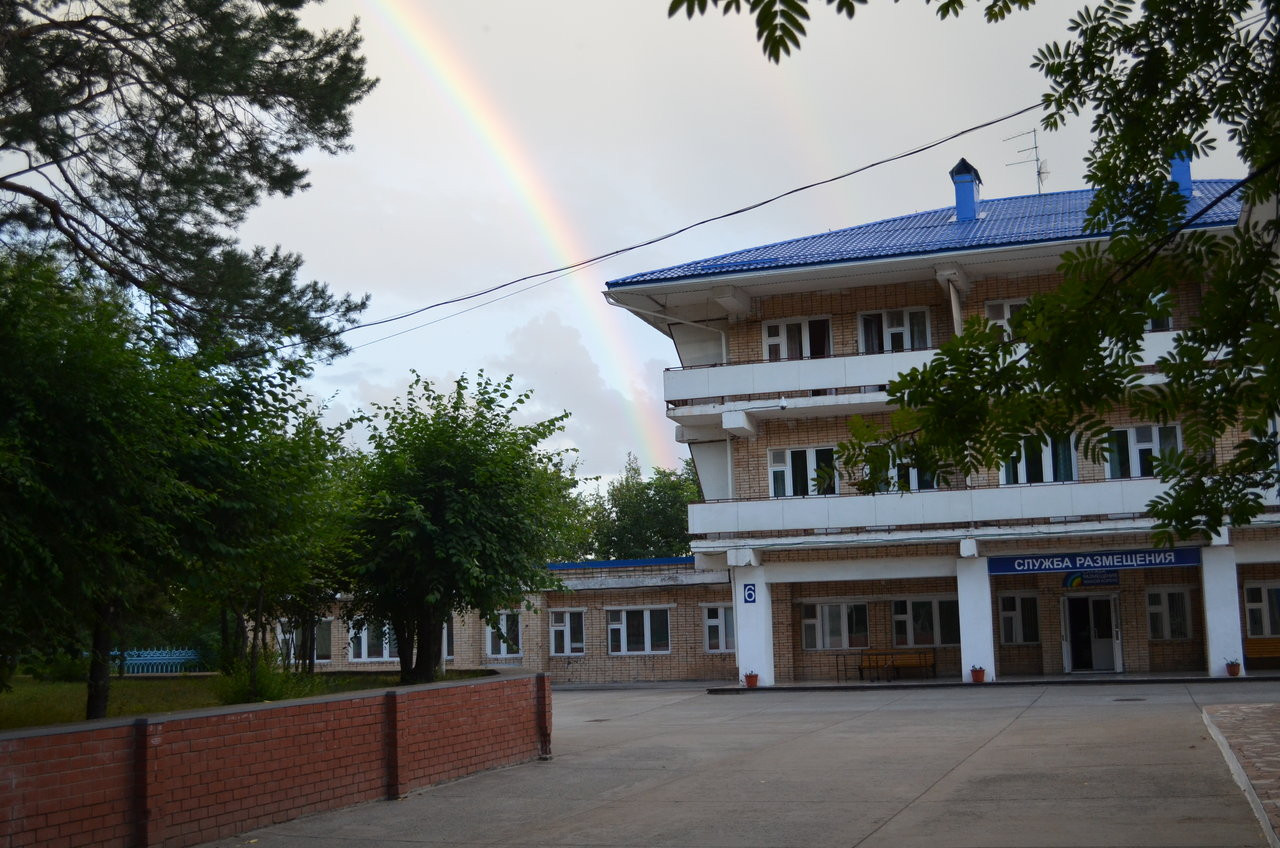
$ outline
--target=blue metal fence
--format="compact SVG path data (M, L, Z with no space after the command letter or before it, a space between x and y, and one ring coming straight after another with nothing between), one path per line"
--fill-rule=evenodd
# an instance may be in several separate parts
M124 652L124 674L135 674L176 673L199 670L201 663L199 652L193 649L151 649L147 650L128 650Z

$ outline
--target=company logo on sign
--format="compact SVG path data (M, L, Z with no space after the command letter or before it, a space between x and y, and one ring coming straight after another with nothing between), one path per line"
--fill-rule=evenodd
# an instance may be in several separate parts
M988 572L994 574L1007 574L1097 570L1200 565L1200 548L1175 548L1120 551L1086 552L1059 554L1039 554L988 558Z

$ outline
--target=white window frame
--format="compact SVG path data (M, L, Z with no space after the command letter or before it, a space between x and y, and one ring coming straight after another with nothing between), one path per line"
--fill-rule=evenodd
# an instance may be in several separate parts
M1037 594L1032 592L1011 593L1003 593L998 596L998 608L1000 616L1000 624L1001 644L1010 645L1036 645L1041 643L1039 620L1039 599ZM1035 605L1035 621L1036 631L1032 640L1028 638L1025 625L1028 612L1028 603Z
M935 647L956 646L960 644L958 595L941 595L939 596L910 596L893 598L891 602L893 645L897 647ZM914 604L931 603L933 632L937 641L917 644L913 620ZM956 642L943 642L942 623L940 608L941 603L952 603L956 605ZM899 640L899 622L905 623L904 633L905 639ZM901 602L906 604L906 613L899 613L898 606Z
M318 664L332 662L332 627L335 620L331 617L324 617L315 622L311 661ZM296 627L287 632L282 625L278 628L278 643L280 647L283 661L287 664L297 661L296 653L300 641L298 637L299 631ZM325 654L321 656L322 648Z
M521 615L520 611L509 610L498 613L496 625L491 625L487 633L486 650L488 657L498 659L506 659L523 656L523 642L520 629ZM508 644L509 639L514 645Z
M900 462L895 462L890 465L888 472L888 478L891 484L887 490L903 491L901 484L905 476L907 485L905 490L914 492L923 491L931 491L938 488L938 483L936 475L923 475L918 467Z
M348 655L352 662L386 662L398 660L398 649L394 632L389 625L367 623L359 627L352 626L349 631ZM377 656L370 653L368 636L371 629L380 630L380 652Z
M984 314L989 322L1002 328L1005 338L1012 338L1012 332L1010 323L1013 316L1027 306L1027 298L1018 298L987 301L984 306Z
M1171 331L1173 318L1171 309L1169 313L1158 318L1147 318L1144 328L1148 332L1164 332ZM1157 294L1151 299L1154 308L1159 308L1168 305L1172 306L1172 292L1165 291Z
M454 659L455 639L455 618L451 615L442 626L442 634L441 639L443 659L447 661Z
M832 319L828 314L806 317L762 322L762 340L763 360L768 361L786 361L790 360L828 357L832 355L833 342ZM817 325L824 321L826 337L821 344L817 345L819 352L814 354L814 336L820 329ZM799 356L793 355L791 333L794 328L795 340L799 346ZM821 351L825 344L825 353Z
M840 487L839 474L835 473L835 446L820 446L807 448L771 448L766 454L770 497L774 498L831 495L839 494ZM833 473L829 489L819 489L815 479L819 466L818 459L819 452L830 453ZM806 491L798 494L794 491L796 466L799 455L803 455L806 466L805 477ZM781 481L782 491L778 492Z
M1040 445L1035 445L1035 437L1024 437L1021 452L1006 461L1000 472L1001 485L1019 485L1074 482L1079 479L1078 460L1074 438L1070 435L1049 437ZM1066 450L1070 465L1066 472L1055 460L1055 454L1062 449Z
M1263 638L1280 637L1280 581L1251 581L1244 584L1245 615L1246 621L1246 635L1251 638ZM1260 600L1254 601L1250 599L1251 589L1260 592ZM1275 601L1276 610L1274 615L1269 612L1269 601L1272 597Z
M585 608L559 608L549 610L550 643L549 643L550 656L580 656L585 654ZM573 623L576 617L578 624L577 629L581 639L575 642L572 637L574 629ZM557 650L557 637L560 637L561 650Z
M841 650L865 648L869 647L870 624L868 603L864 601L820 602L801 602L802 636L802 647L806 650ZM856 608L861 608L861 617L865 630L859 644L853 644L849 618Z
M1107 479L1131 479L1155 476L1155 459L1163 453L1167 439L1171 437L1173 450L1180 450L1182 445L1180 425L1176 424L1155 425L1147 424L1112 429L1109 439L1106 469ZM1123 451L1120 450L1117 434L1125 433ZM1150 473L1144 473L1143 463L1150 463Z
M904 307L906 308L879 310L859 313L857 326L859 351L862 354L876 354L928 349L932 347L930 311L928 307ZM882 350L869 350L869 339L866 330L866 321L878 319L879 327L879 337L882 343ZM912 332L912 316L923 316L924 339L916 339Z
M644 606L606 607L607 637L608 654L616 656L624 656L670 654L672 638L671 625L671 611L675 605L653 605ZM657 613L661 613L665 620L666 640L666 648L655 648L655 629L653 625ZM632 623L638 620L642 629L642 637L643 649L630 651L629 632ZM637 619L633 616L634 612L643 614ZM615 650L615 633L617 638Z
M716 654L736 652L736 623L733 604L702 604L703 612L704 652Z
M1147 606L1148 636L1151 641L1185 640L1193 638L1191 595L1191 587L1184 585L1176 586L1151 586L1146 588ZM1175 633L1169 600L1170 595L1181 595L1185 628L1185 632Z

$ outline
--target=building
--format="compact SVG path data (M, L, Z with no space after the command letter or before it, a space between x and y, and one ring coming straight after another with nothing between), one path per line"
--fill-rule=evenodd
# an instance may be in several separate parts
M1155 549L1146 504L1163 486L1152 474L1152 456L1180 440L1180 428L1114 415L1112 459L1104 466L1088 462L1070 440L1056 441L975 478L946 485L902 467L911 492L859 495L815 480L816 470L830 468L850 415L888 416L886 385L896 374L924 362L974 314L1005 326L1029 296L1057 286L1060 255L1084 242L1083 223L1090 190L989 200L981 198L979 173L964 159L952 170L955 206L749 249L611 281L606 297L673 339L681 365L664 374L665 401L679 441L689 445L706 500L689 510L696 570L730 575L739 673L757 671L762 685L855 676L866 652L915 650L939 676L968 679L973 666L993 677L1091 671L1226 673L1227 659L1258 661L1280 648L1280 531L1275 498L1254 526L1230 529L1210 545ZM1152 363L1196 312L1201 292L1188 284L1177 288L1170 325L1150 327L1145 340L1145 361ZM1193 181L1185 163L1174 174L1194 213L1232 185L1226 180ZM1229 199L1195 222L1197 228L1230 228L1243 210Z
M726 569L696 569L692 556L668 558L558 563L549 566L565 586L563 590L530 594L522 607L502 612L498 628L491 628L475 612L456 617L446 626L444 667L467 669L510 666L549 673L554 683L600 683L677 680L733 680L736 676L734 609ZM384 626L357 626L342 619L338 608L333 617L322 620L316 628L316 667L324 671L398 671L398 650L391 632ZM282 650L288 658L297 639L281 634Z

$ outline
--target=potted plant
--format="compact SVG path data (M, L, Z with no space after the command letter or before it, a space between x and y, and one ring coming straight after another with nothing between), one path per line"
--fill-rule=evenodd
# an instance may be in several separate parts
M759 679L759 674L753 671L749 671L744 674L744 683L747 688L757 688Z
M1225 660L1226 668L1228 675L1232 677L1236 677L1240 675L1241 669L1241 664L1239 659L1233 658L1229 658Z
M971 665L971 679L973 683L981 683L985 682L985 668L977 665Z

